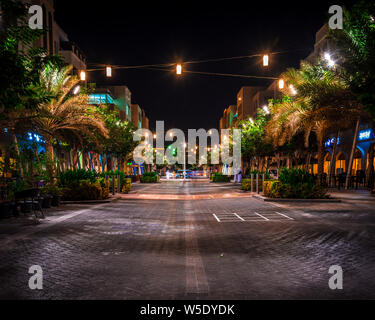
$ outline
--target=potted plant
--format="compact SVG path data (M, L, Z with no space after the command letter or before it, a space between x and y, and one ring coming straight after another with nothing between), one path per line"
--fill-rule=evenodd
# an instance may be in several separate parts
M62 194L62 190L58 187L55 185L48 185L42 188L43 201L42 204L43 209L44 208L57 207L60 205Z
M51 208L52 204L52 198L53 200L52 194L51 196L48 190L48 187L43 187L41 190L41 200L40 198L42 208L45 209Z

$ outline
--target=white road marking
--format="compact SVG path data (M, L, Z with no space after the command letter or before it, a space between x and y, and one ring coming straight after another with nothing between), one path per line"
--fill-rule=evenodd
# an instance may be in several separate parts
M242 221L245 222L245 220L236 213L233 213L233 215L234 215Z
M214 214L213 215L218 222L220 223L222 221L216 216L218 215Z
M277 212L276 213L290 220L294 220L294 219L284 214Z
M256 212L254 212L255 214L267 221L271 221L269 219L260 214Z

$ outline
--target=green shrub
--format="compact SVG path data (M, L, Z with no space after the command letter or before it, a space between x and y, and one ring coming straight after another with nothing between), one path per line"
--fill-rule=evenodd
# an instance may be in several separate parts
M132 189L132 179L128 178L124 180L126 181L125 182L123 187L122 190L123 193L129 193Z
M277 189L277 185L280 184L280 181L274 180L266 180L264 183L264 195L267 197L272 197L274 188L275 189L276 187Z
M320 186L316 184L316 179L310 174L304 170L296 169L282 169L280 177L280 181L265 181L264 186L264 196L272 198L297 199L321 199L330 198L327 194L327 189Z
M81 169L76 169L74 170L70 170L60 173L59 178L59 182L60 186L64 187L68 187L72 184L80 181L87 180L91 182L91 183L95 183L97 181L98 175L97 173L89 170Z
M44 195L49 195L55 197L61 197L63 194L63 190L57 186L55 185L47 185L42 188L41 189L41 194Z
M241 190L246 191L251 191L251 179L243 179L241 185Z
M301 184L307 184L311 186L315 185L316 181L315 177L307 171L306 170L298 169L291 169L283 168L281 171L279 179L282 184L294 185Z
M214 183L227 183L231 181L231 177L230 176L222 175L224 174L215 173L213 176L211 181Z
M80 181L76 181L69 186L63 189L63 200L70 201L74 201L97 200L102 200L107 198L109 192L107 187L102 187L101 182L97 181L98 182L93 183L89 180L84 180Z
M159 177L158 175L152 175L154 176L148 175L144 175L140 177L140 182L143 183L158 183L160 178Z

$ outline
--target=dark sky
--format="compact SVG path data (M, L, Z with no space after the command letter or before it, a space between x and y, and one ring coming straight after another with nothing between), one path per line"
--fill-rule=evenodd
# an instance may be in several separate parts
M272 52L287 51L287 53L273 57L272 66L267 73L262 67L259 59L249 59L192 65L187 66L191 70L221 73L234 73L254 75L276 76L288 67L298 67L300 59L304 58L312 51L316 33L327 19L330 3L301 2L297 5L287 1L281 1L282 5L276 5L269 1L226 1L222 4L218 1L177 1L173 2L159 1L138 1L136 6L129 1L109 0L99 2L60 0L55 0L56 19L72 40L76 42L86 55L90 63L98 63L118 65L139 65L172 63L176 61L184 61L249 55L268 51ZM179 80L174 73L145 70L114 70L114 78L108 81L102 73L89 73L89 80L94 80L98 86L108 84L127 85L133 94L133 102L145 109L154 127L156 120L165 120L167 128L216 128L223 111L227 106L236 103L236 94L242 86L267 85L269 81L186 74Z

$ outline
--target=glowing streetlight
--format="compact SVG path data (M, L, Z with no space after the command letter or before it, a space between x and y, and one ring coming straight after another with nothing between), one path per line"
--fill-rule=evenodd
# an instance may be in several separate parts
M176 69L176 74L178 75L182 75L182 65L181 64L177 64Z
M284 89L285 85L285 81L282 79L280 79L279 82L279 88L280 90Z
M81 87L79 85L75 87L73 93L75 95L77 95L80 91Z
M155 139L157 139L157 135L155 133L153 137Z
M81 81L86 81L86 72L82 70L80 73L80 77Z
M268 67L269 65L269 55L264 55L263 58L263 65L264 67Z
M325 59L329 67L332 68L336 65L335 61L333 61L330 54L329 53L325 53L324 55L324 59Z
M291 91L292 95L296 95L297 93L297 91L293 85L290 85L289 88Z
M270 114L270 110L269 110L268 106L264 105L266 106L262 106L264 107L262 108L264 112L268 115Z
M112 68L109 66L107 66L106 69L106 75L108 78L112 77Z

